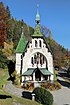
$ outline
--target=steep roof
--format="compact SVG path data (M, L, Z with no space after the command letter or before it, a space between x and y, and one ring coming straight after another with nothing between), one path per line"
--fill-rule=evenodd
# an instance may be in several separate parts
M40 30L40 24L36 24L36 28L33 35L31 36L34 37L43 37L43 35Z
M25 40L23 33L22 34L17 47L16 49L16 53L22 53L26 50L25 49L27 42Z

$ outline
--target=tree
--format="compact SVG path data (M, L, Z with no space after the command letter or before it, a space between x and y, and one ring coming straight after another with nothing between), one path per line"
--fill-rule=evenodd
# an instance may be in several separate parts
M17 74L17 73L16 69L11 75L13 79L14 77L14 82L13 80L14 84L15 84L19 85L20 83L20 74Z
M0 2L0 46L4 47L4 42L6 41L7 33L6 34L8 26L7 22L8 18L8 14L7 14L4 6L2 2Z
M3 53L1 48L0 50L0 68L4 68L3 69L8 65L6 65L7 59L5 55Z
M44 88L38 87L34 89L33 92L35 95L35 100L40 103L44 105L53 105L53 95L48 91Z
M52 33L51 33L50 29L46 28L48 27L42 26L41 27L41 33L47 37L51 37L50 38L52 37Z
M5 9L8 16L8 19L12 18L11 17L10 11L8 6L7 5L6 9Z

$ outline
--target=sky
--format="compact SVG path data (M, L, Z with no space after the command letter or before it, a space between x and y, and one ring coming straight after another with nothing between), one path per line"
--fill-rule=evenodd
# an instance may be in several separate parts
M0 0L1 1L3 2L6 7L8 5L12 16L18 20L19 20L23 19L25 23L26 23L30 26L35 28L35 21L37 9L37 4L39 4L39 9L40 17L41 23L40 21L41 26L44 26L50 29L52 33L52 37L56 42L64 47L69 50L70 50L70 0Z

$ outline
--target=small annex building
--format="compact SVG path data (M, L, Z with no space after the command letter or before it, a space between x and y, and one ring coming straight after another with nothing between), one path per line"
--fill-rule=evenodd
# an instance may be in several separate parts
M44 37L41 32L40 29L40 17L39 12L37 12L36 17L36 27L34 33L31 37L32 37L30 41L26 42L26 40L25 40L23 32L22 33L22 34L17 47L16 50L16 63L15 68L18 74L22 75L22 81L21 79L22 84L25 80L32 81L40 81L40 82L42 81L53 80L54 77L53 72L53 59L52 54L48 46L46 41L45 41Z

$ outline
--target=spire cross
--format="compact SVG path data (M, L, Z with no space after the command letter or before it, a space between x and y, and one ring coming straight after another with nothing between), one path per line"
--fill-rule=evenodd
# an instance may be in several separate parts
M37 4L37 14L39 14L39 4Z

